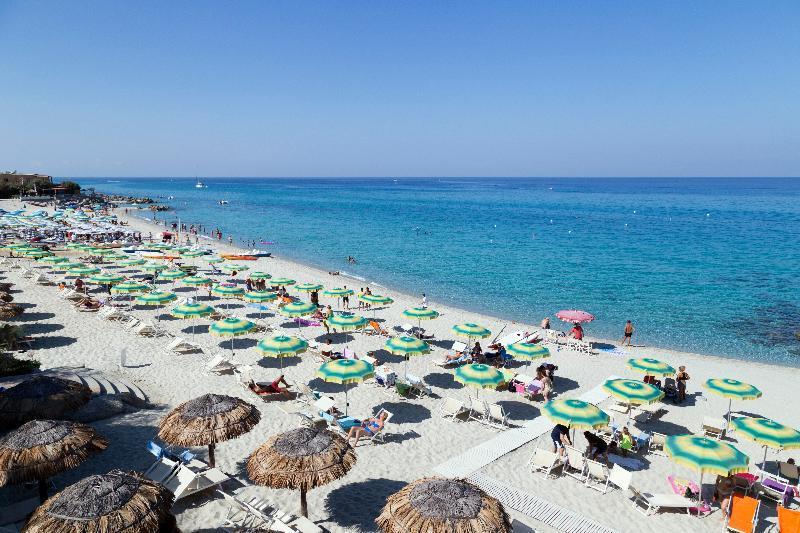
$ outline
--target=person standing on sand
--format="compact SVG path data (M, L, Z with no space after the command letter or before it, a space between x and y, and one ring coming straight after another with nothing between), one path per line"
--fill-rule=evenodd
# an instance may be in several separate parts
M428 307L428 302L427 297L425 293L423 293L422 296L421 307L424 309Z
M685 371L685 366L680 366L676 375L676 380L678 392L678 403L681 403L686 400L686 383L690 378L689 374Z
M349 295L346 294L342 296L342 302L345 308L345 309L349 310ZM347 290L346 284L344 287L345 290Z
M627 340L628 346L631 346L632 338L633 332L634 334L635 329L632 324L631 320L627 320L625 325L623 338L621 342L621 346L624 346Z

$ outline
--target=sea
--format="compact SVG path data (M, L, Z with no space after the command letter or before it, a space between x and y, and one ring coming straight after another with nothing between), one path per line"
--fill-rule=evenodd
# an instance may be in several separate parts
M620 340L626 319L636 326L636 343L654 347L652 356L659 357L659 347L793 366L800 366L800 179L786 178L471 178L340 178L334 179L204 178L205 188L195 188L195 178L158 178L81 178L78 183L104 193L151 197L170 206L170 211L157 214L162 219L201 224L234 237L236 245L255 240L257 247L297 261L359 277L377 293L382 286L426 296L431 300L508 319L536 324L562 309L583 309L597 316L586 328L590 336Z

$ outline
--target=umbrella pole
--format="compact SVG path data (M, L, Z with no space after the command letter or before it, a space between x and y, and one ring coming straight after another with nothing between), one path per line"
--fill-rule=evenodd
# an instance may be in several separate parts
M38 479L38 490L41 504L45 502L48 496L48 490L47 481L44 479Z
M729 426L730 426L731 414L732 403L732 399L729 399L729 407L727 417L726 433Z
M766 463L767 451L767 447L768 446L764 445L764 460L763 458L761 469L765 471L766 471L766 466L765 468Z
M301 510L301 514L306 518L308 517L307 506L306 490L305 490L301 488L300 491Z
M209 455L209 466L213 468L214 466L215 468L215 443L214 445L213 443L208 445Z
M345 393L346 397L345 406L345 416L348 416L348 408L349 404L348 399L348 390L349 386L346 382L345 387Z

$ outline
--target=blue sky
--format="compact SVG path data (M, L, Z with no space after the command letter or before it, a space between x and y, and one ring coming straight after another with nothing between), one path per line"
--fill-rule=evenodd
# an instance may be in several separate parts
M65 176L800 176L800 1L605 2L458 1L113 2L0 2L0 169L32 170Z

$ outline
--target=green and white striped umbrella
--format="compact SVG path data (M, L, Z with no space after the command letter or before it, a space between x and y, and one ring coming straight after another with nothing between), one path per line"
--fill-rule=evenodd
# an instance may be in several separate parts
M395 301L389 297L376 294L361 294L357 297L362 301L372 305L390 305Z
M610 394L614 397L630 405L651 404L663 398L664 392L659 388L644 382L636 380L624 379L610 379L603 384L602 389Z
M284 306L279 309L280 314L289 317L298 317L307 316L314 313L317 309L317 306L308 302L293 302Z
M492 366L483 364L473 363L474 364L463 365L455 369L454 374L454 380L467 386L480 389L485 388L493 389L500 385L504 380L504 375Z
M237 298L242 296L245 291L240 287L235 285L229 284L216 284L212 289L211 294L219 297L232 298Z
M261 271L253 271L255 272L251 272L248 276L251 280L267 280L271 279L272 276L268 273Z
M249 270L249 267L245 265L236 263L225 263L218 267L221 271L229 273L237 272L241 272Z
M339 331L351 331L364 328L368 324L368 320L361 316L349 313L334 313L331 317L327 319L328 326L332 329Z
M415 319L418 321L418 327L421 327L421 320L432 320L437 318L441 315L439 312L427 307L416 307L414 308L410 308L403 311L402 315L408 318Z
M558 399L547 402L542 408L542 412L552 421L557 424L562 424L573 429L591 429L601 427L607 425L610 419L608 415L595 405L578 399Z
M324 363L317 371L317 376L327 382L346 384L357 383L374 376L374 366L362 360L352 359L341 359Z
M548 357L551 355L549 349L539 344L523 342L519 342L508 345L506 348L507 353L511 354L515 359L530 360L534 360Z
M484 338L491 335L491 331L485 327L472 323L462 323L464 324L459 324L452 327L452 332L461 336L471 338Z
M128 256L123 254L111 254L104 256L105 261L114 262L119 264L123 261L124 261L128 260Z
M304 340L293 336L279 335L261 340L257 345L259 349L265 356L281 358L285 356L295 356L305 352L308 348L308 343Z
M710 379L705 382L704 387L710 391L725 398L740 400L750 400L762 397L762 392L753 385L732 379Z
M147 262L143 259L139 258L129 258L131 259L126 259L119 262L119 265L127 267L130 267L143 265Z
M87 279L87 283L98 284L102 284L106 285L120 283L126 279L125 276L115 274L105 273L99 273L94 275Z
M244 294L243 298L246 302L253 303L263 303L273 301L277 299L277 294L273 292L269 291L249 291Z
M327 289L323 291L323 295L326 296L336 298L341 298L345 296L349 296L354 294L354 291L352 289L340 288L335 288Z
M634 358L628 360L627 364L630 369L646 375L659 376L667 376L674 375L676 372L674 368L668 364L656 359L650 358Z
M136 297L136 303L143 305L151 305L156 306L165 305L176 300L177 296L173 292L159 291L153 291Z
M181 284L191 287L197 287L210 285L214 283L212 279L207 277L198 275L184 277L180 280Z
M687 434L688 435L667 436L664 448L665 453L676 463L694 470L702 474L713 474L725 476L748 471L749 457L731 445L721 441L697 435Z
M409 356L416 356L430 353L430 347L425 341L409 336L395 336L386 341L385 346L386 350L394 355Z
M67 262L59 263L52 266L51 268L56 271L67 271L73 268L78 268L84 266L81 262L69 261Z
M223 258L216 256L209 256L203 259L206 263L212 264L221 263L225 261Z
M164 243L154 243L147 246L151 249L162 250L168 250L172 249L172 245Z
M294 287L296 291L305 292L313 292L322 290L323 286L318 284L308 283L299 284Z
M209 330L213 335L222 336L237 336L244 335L251 331L256 325L256 324L248 320L234 317L228 317L211 324Z
M140 269L145 272L156 273L167 270L167 266L162 264L154 263L147 263L142 265Z
M124 281L112 287L111 290L112 293L123 294L137 294L141 293L146 292L150 290L150 286L146 284L140 282L132 281Z
M26 258L37 259L41 259L55 255L50 252L42 250L37 250L35 251L31 251L23 252L23 254Z
M92 248L88 250L87 251L93 255L103 256L116 254L117 252L116 250L109 248Z
M158 279L164 280L173 281L187 277L188 275L185 271L178 269L172 269L168 270L165 270L158 273Z
M283 277L271 278L271 286L289 286L293 285L297 282L292 279Z
M737 437L741 436L758 444L764 447L764 459L762 463L762 470L766 462L767 448L771 448L779 450L796 449L800 449L800 432L793 428L769 419L763 418L740 417L732 420L731 425L736 431Z
M56 265L62 263L69 262L69 258L50 255L52 256L41 257L38 261L45 264Z
M171 315L180 319L194 319L208 316L214 313L214 308L205 304L199 303L185 303L174 307L171 311Z
M197 250L189 250L180 253L183 257L192 258L200 257L201 256L206 255L205 252Z
M37 247L34 247L26 243L17 243L13 244L7 245L4 248L14 251L20 251L20 252L28 250L32 251L38 249Z

